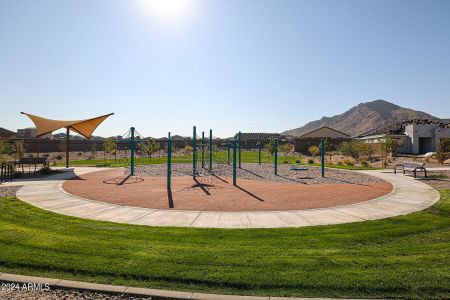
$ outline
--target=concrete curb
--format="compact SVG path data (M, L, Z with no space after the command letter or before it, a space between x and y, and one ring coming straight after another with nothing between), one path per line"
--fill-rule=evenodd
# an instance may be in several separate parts
M84 282L50 278L0 273L0 282L4 282L26 284L30 283L43 284L49 284L51 288L72 289L84 291L99 292L110 294L119 294L129 296L150 297L158 299L200 300L333 300L333 298L297 298L275 297L268 296L264 297L252 296L227 295L198 293L192 292L183 292L144 288L131 287L111 285L100 284Z

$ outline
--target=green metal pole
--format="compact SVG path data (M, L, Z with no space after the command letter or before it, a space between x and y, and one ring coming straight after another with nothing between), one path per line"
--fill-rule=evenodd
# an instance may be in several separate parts
M134 137L135 132L135 128L133 127L130 128L131 132L130 147L131 152L130 157L131 155L131 164L130 168L131 172L131 176L134 176L134 166L135 160L134 162L135 150L135 135Z
M233 185L236 186L236 156L236 139L234 139L233 142Z
M241 170L241 133L239 130L238 137L238 148L239 152L238 155L239 155L238 159L239 163L239 167Z
M206 167L205 166L204 161L204 150L205 144L204 131L202 131L202 146L201 144L202 150L201 160L202 162L202 168Z
M193 161L193 176L195 179L196 173L197 175L196 164L196 126L194 126L193 129Z
M228 142L227 147L227 160L229 166L230 163L230 145Z
M277 171L278 157L277 158L278 154L278 139L275 139L274 142L274 174L277 175Z
M321 139L321 165L322 173L322 177L324 177L325 170L324 165L324 153L325 155L324 146L324 139Z
M171 156L172 140L170 136L170 132L169 131L168 138L168 144L167 169L167 189L170 190L171 188Z
M212 170L213 156L213 146L212 137L213 139L212 134L212 129L210 129L209 147L210 148L209 157L209 169Z
M259 142L258 145L258 160L260 166L261 164L261 142Z

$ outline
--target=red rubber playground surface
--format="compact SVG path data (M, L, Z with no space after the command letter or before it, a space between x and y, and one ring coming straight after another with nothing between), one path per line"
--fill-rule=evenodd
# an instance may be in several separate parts
M83 198L116 204L147 208L204 211L259 211L282 210L293 210L321 208L352 204L367 201L391 193L392 185L386 182L379 182L366 185L350 184L316 184L312 185L277 183L262 181L238 179L238 187L233 187L231 180L227 179L216 180L212 186L204 185L187 176L173 178L171 193L166 190L166 177L143 177L144 181L137 182L130 179L120 186L114 183L113 178L123 178L123 169L115 169L89 173L66 181L63 185L64 191Z

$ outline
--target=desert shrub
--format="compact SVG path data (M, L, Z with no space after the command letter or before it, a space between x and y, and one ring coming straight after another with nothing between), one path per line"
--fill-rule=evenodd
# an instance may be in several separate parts
M345 156L349 156L356 160L358 160L363 157L367 160L371 160L374 153L374 150L371 144L360 141L349 141L347 142L343 142L339 147L339 152Z
M319 147L315 146L311 146L308 148L308 152L313 156L315 156L319 154L320 152L320 151Z
M77 155L80 156L83 154L80 152L79 151Z
M450 138L441 138L438 143L437 146L436 157L439 163L444 164L445 160L447 160L450 156Z
M285 161L284 159L283 164L288 164L289 163L286 159Z
M313 159L309 159L308 162L308 164L314 164L314 160Z
M152 158L152 155L160 150L160 144L158 143L156 143L156 141L152 139L153 140L150 140L142 146L142 149L145 154L149 157L150 157L150 162ZM192 153L193 149L191 146L187 145L186 147L185 145L185 155L189 155Z
M301 162L301 160L297 159L295 162L298 164L302 163Z
M369 167L369 163L365 160L361 160L360 163L361 166L367 168Z
M0 154L11 155L15 153L16 151L15 146L7 141L2 139L0 139Z
M191 155L193 150L192 146L188 145L187 144L184 148L184 155L187 156Z
M275 141L274 139L270 139L269 143L265 145L264 146L264 147L268 153L269 155L273 155L274 154L275 146Z
M354 166L354 161L347 159L346 158L343 162L345 165L350 166Z
M62 155L56 155L54 158L57 160L61 160L62 159Z
M284 143L286 144L281 145L280 149L283 153L285 157L292 151L293 147L293 145L289 143Z
M343 164L343 162L342 161L338 161L337 164L337 165L342 166Z

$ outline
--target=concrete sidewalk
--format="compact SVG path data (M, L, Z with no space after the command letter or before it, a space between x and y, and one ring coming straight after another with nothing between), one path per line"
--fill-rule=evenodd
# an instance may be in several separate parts
M393 184L393 191L389 194L379 198L358 204L317 209L281 211L256 211L228 212L190 211L142 208L112 204L93 200L85 199L69 194L62 189L62 185L65 180L75 176L104 169L92 168L75 168L71 171L32 181L18 181L11 184L24 186L17 192L17 197L23 201L43 209L62 214L89 219L139 225L214 228L271 228L298 227L347 223L386 218L422 210L432 205L439 200L439 194L436 190L422 182L411 177L400 174L395 175L389 171L357 171L377 177Z
M150 297L158 299L209 300L328 300L333 300L330 298L294 298L274 297L268 296L264 297L250 296L226 295L185 292L162 290L146 288L129 287L123 286L109 285L75 281L50 278L38 277L10 274L4 273L0 273L0 282L4 282L26 284L30 283L43 284L49 284L50 287L54 289L58 288L73 289L84 291L100 292L104 293L124 295L132 297Z

